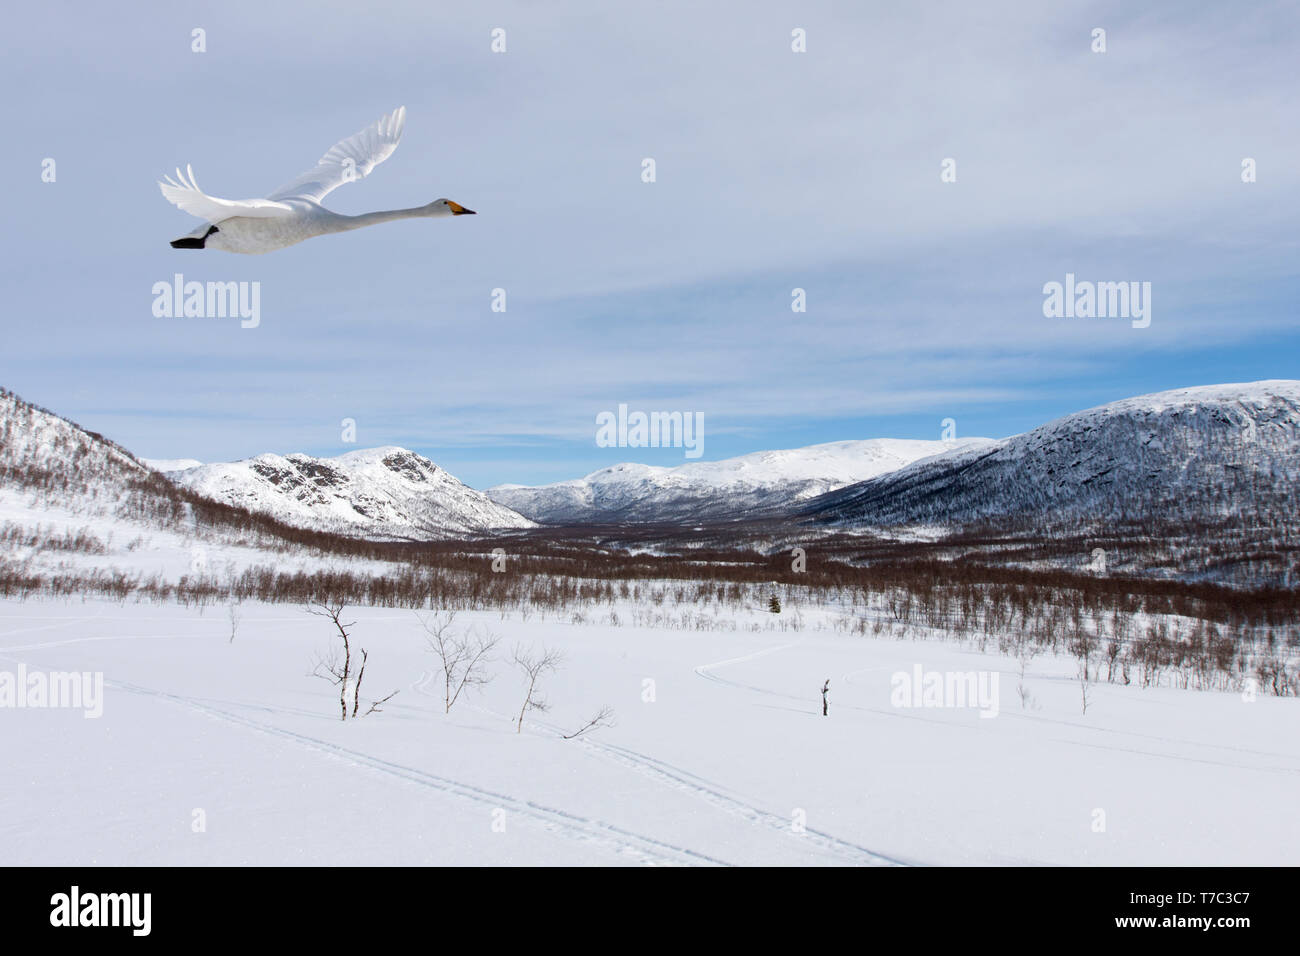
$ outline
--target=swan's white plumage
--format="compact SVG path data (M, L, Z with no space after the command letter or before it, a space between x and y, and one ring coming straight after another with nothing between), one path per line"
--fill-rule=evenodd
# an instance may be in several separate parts
M363 178L376 166L391 156L400 142L405 123L405 110L404 105L355 134L335 144L314 167L269 194L268 200L304 199L318 204L330 191L345 183Z
M164 197L187 213L212 222L217 222L235 216L262 218L291 214L294 209L289 205L268 199L229 200L207 195L198 187L191 167L187 165L185 174L177 168L175 180L168 175L159 185Z
M230 200L209 196L199 188L190 167L158 184L165 197L184 211L205 220L205 224L171 245L177 248L209 248L245 254L258 254L284 248L309 238L394 220L474 214L459 204L443 198L419 207L345 216L323 208L320 200L340 185L363 178L394 152L401 140L405 119L405 107L400 107L359 132L335 144L314 166L264 199Z

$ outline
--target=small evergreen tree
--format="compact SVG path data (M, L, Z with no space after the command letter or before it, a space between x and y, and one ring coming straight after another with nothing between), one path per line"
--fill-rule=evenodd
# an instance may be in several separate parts
M778 597L774 592L770 597L768 604L768 610L772 613L777 614L781 613L781 605Z

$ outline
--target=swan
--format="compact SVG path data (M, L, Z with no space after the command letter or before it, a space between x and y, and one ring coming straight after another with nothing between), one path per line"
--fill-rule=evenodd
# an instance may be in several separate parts
M476 212L444 197L424 206L349 216L332 212L321 205L321 200L339 185L363 178L398 147L405 125L404 105L330 148L315 166L262 199L230 200L209 196L198 187L191 166L158 183L164 197L182 210L205 221L194 231L169 243L174 249L214 249L243 254L260 254L284 248L313 237L401 219L472 215Z

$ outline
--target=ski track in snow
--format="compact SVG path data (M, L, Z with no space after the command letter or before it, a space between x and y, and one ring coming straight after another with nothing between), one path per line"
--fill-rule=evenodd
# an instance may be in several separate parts
M1048 723L1098 733L1151 740L1177 747L1223 750L1260 757L1289 759L1291 755L1268 751L1254 750L1234 745L1221 745L1083 724L1078 722L1038 716L1033 714L1004 711L1000 715L1037 723ZM1188 753L1143 750L1111 744L1095 743L1057 736L1054 741L1068 745L1119 753L1128 753L1190 763L1196 763L1269 773L1300 774L1300 767L1250 764L1196 756ZM696 667L695 672L700 676L717 683L773 697L806 702L805 698L722 678L710 672L715 668L746 662L797 646L797 642L761 650L747 655ZM979 727L892 709L877 708L841 702L838 707L894 718L916 720L948 728L978 732ZM870 671L886 669L889 665L860 668L842 675L840 679L846 684L853 685L852 676Z
M827 833L809 828L797 834L785 818L761 809L717 789L718 785L678 766L630 749L586 738L578 738L578 744L597 756L622 766L678 791L687 793L752 824L783 836L804 840L826 851L861 865L876 866L904 866L910 865ZM767 693L771 692L730 681L712 674L714 668L750 660L796 646L787 644L740 657L695 667L694 671L701 676L719 683ZM562 728L535 720L525 720L526 724L538 729L561 734ZM475 704L480 711L504 719L504 715ZM423 680L412 685L416 692L432 696L422 689Z
M602 756L668 786L696 797L730 814L746 820L752 824L788 838L801 840L859 865L892 867L912 865L876 852L825 832L806 827L802 832L795 832L790 821L716 790L701 778L683 769L632 750L609 744L580 738L578 743Z
M56 623L22 628L9 629L4 632L5 636L51 630L67 627L73 624L88 621L95 620L99 615L86 616L60 620ZM48 642L27 647L4 647L3 650L24 650L53 645ZM17 620L47 620L47 618L29 618L7 617L0 620L0 621ZM82 638L77 640L87 640Z
M576 742L595 756L651 779L662 785L694 797L765 830L790 838L803 840L858 865L873 866L906 866L910 864L880 854L830 834L809 828L797 834L788 820L716 789L721 785L704 779L688 770L630 749L586 738L576 738ZM525 719L524 724L534 729L559 734L564 733L561 727L533 719ZM470 704L473 708L485 714L505 720L515 719L480 705ZM411 686L418 693L430 697L434 696L421 688L426 681L418 681Z
M466 784L235 714L200 700L119 681L105 680L107 686L185 707L208 716L290 742L333 758L481 805L508 810L549 832L590 844L647 865L730 866L725 861L596 820L580 817L555 808ZM143 639L178 635L115 635L103 637L88 637L1 648L0 658L20 661L7 656L9 652L40 649L90 641ZM21 629L25 632L67 627L94 617L78 617L39 627ZM423 674L417 684L426 684L433 674ZM271 713L279 713L274 707L253 707ZM430 696L417 686L417 692Z
M721 684L753 691L771 696L779 696L787 699L803 700L794 696L772 691L720 677L711 672L717 668L746 662L797 646L797 642L762 649L753 653L717 662L700 665L694 668L694 673L703 678Z
M690 865L729 866L726 862L692 850L667 843L603 822L571 814L559 809L466 784L265 723L234 714L192 698L118 681L105 681L106 685L137 694L180 705L212 717L282 739L359 767L363 767L487 807L505 809L552 833L591 844L648 865Z
M715 857L552 807L456 781L230 712L204 699L187 697L123 682L105 680L107 686L167 702L313 750L341 761L482 806L502 808L549 832L579 841L647 865L732 865ZM851 864L874 866L906 866L915 864L887 856L811 827L796 834L790 821L720 789L723 785L705 779L686 769L628 748L585 737L576 740L588 753L692 797L773 835L802 840ZM710 682L762 695L807 703L808 699L718 676L717 669L744 663L799 646L797 641L694 667L694 673ZM1248 753L1254 757L1284 758L1288 755L1161 737L1071 721L1007 712L1026 721L1153 740L1163 744ZM1075 746L1274 773L1300 773L1300 767L1245 765L1182 753L1151 751L1059 738L1059 742ZM0 659L13 652L32 651L94 641L156 639L172 636L151 634L86 637L0 647ZM914 719L951 728L975 729L961 724L893 710L841 703L842 707L883 716ZM5 636L69 627L101 616L77 616L52 624L8 630ZM429 688L435 674L423 671L412 687L420 696L437 697ZM276 714L290 713L286 709L231 702L218 703ZM528 726L547 732L563 733L561 728L527 719ZM845 673L839 679L847 685L855 675L883 668L867 667ZM501 719L513 719L472 703L471 707Z

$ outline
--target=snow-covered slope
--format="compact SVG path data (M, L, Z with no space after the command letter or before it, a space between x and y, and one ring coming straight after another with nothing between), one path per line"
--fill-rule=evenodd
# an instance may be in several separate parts
M34 502L59 505L74 505L87 512L106 513L117 507L131 488L152 478L150 469L118 445L55 414L25 401L8 391L0 389L0 488L30 494Z
M32 527L54 513L103 519L112 524L161 528L195 524L195 507L205 511L204 524L249 530L238 514L210 510L207 501L232 506L300 528L374 538L427 539L533 526L531 522L462 483L417 453L394 447L363 450L324 460L302 455L268 455L229 464L202 464L191 459L138 460L118 444L0 389L0 520Z
M165 584L209 570L230 573L271 562L283 568L290 561L283 552L288 543L273 524L205 500L175 485L112 441L0 389L0 581L21 594L54 584L103 591L117 584L130 588Z
M1300 475L1300 380L1274 380L1180 389L1122 400L1064 417L1020 435L980 448L957 450L828 494L810 504L807 513L821 520L865 525L934 524L955 525L987 518L1025 518L1046 524L1064 521L1145 521L1216 522L1226 517L1294 524Z
M399 447L390 446L356 451L332 458L315 458L302 454L281 455L267 454L232 463L206 464L166 473L169 478L206 497L268 515L293 526L373 538L428 539L530 527L534 523L464 484L419 454Z
M500 485L487 490L489 497L534 520L549 524L613 521L667 521L730 518L779 512L834 489L896 470L914 461L957 449L983 448L991 443L986 439L967 439L953 442L892 439L837 441L790 450L764 451L715 462L696 462L670 467L625 463L599 470L582 478L541 486Z
M171 472L183 471L201 466L202 462L195 459L157 459L141 458L140 461L155 471L165 474Z
M168 462L142 461L106 438L0 389L0 592L12 594L58 593L150 593L163 596L174 586L200 587L217 579L228 582L246 573L261 581L278 573L291 575L392 574L394 566L352 535L345 539L210 498L159 473L157 466Z

